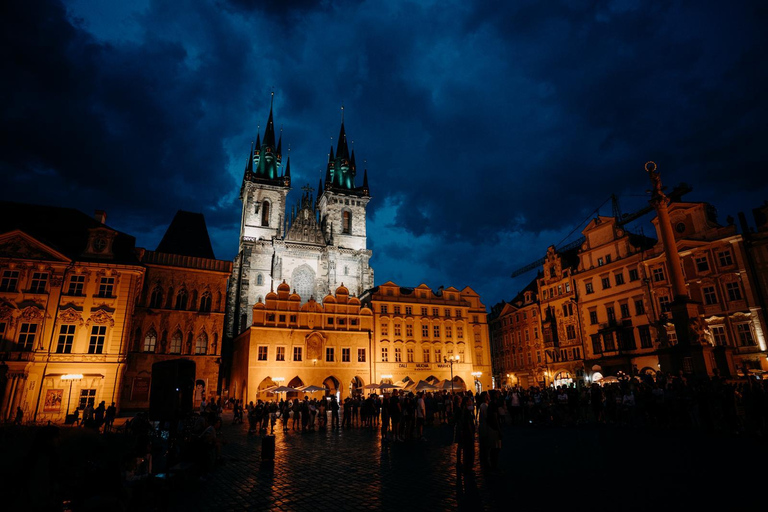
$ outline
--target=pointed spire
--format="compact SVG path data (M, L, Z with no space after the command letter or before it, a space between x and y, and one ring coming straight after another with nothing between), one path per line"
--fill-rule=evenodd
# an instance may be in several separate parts
M261 147L260 134L261 133L257 133L257 137L255 146L255 150L256 152L260 152Z
M337 157L342 158L349 160L349 152L346 138L345 129L343 121L342 121L340 129L339 138L337 145L337 149L336 153Z
M332 144L331 144L329 152L329 157L328 161L329 163L333 161L335 159L334 152Z
M367 191L369 187L368 182L367 167L364 171L363 185L363 189Z
M281 151L282 141L282 129L281 127L279 139L276 151L278 159L279 158L281 157L282 149Z
M318 189L317 197L319 198L321 195L323 188L322 182L322 178L319 178Z
M270 111L265 132L264 140L264 144L269 146L273 148L275 147L275 137L273 117L273 112L274 92L272 92L272 97L270 107Z
M285 172L284 177L290 179L291 175L290 170L290 154L287 159L286 168Z
M351 155L350 163L350 167L353 171L354 172L356 168L355 157L355 153L353 148Z

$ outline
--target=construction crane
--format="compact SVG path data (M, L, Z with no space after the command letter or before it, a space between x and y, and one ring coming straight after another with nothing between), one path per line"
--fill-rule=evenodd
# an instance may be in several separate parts
M616 221L616 226L623 226L645 215L654 210L650 204L631 214L621 214L618 198L615 194L611 194L610 199L612 203L612 213ZM685 183L681 183L672 190L667 196L672 202L679 202L683 196L693 190L691 186ZM541 267L546 259L546 257L542 257L513 271L510 277L515 278L537 268ZM581 246L585 240L583 236L565 245L555 248L559 252L563 252ZM599 209L605 204L606 200L596 209L591 212L590 216L595 213L599 213ZM569 234L566 239L571 235Z

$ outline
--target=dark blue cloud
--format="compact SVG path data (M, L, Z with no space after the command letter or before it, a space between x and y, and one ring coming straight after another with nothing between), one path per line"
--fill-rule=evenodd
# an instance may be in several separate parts
M760 177L766 162L768 68L764 65L766 10L762 3L600 1L587 4L568 2L250 2L243 0L160 2L113 7L76 0L66 6L55 0L8 1L0 8L1 48L0 179L4 197L90 209L108 208L111 224L137 235L139 243L153 248L177 208L205 212L218 257L231 258L236 250L240 205L237 197L246 151L268 114L270 93L274 89L276 123L283 127L284 145L290 144L294 184L316 186L332 137L337 137L341 104L360 167L368 166L372 195L369 232L377 281L404 279L403 284L473 286L489 304L512 296L532 275L510 282L509 271L542 255L548 245L559 242L612 193L620 194L626 212L644 206L647 183L642 163L656 159L666 183L690 182L696 190L687 199L712 201L724 218L768 198L768 183Z

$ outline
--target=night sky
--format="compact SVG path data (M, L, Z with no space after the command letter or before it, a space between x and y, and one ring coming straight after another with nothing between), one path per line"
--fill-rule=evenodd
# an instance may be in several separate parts
M649 160L657 161L665 184L690 183L694 189L685 199L713 203L722 221L768 200L768 67L766 63L768 12L765 2L517 1L248 1L244 0L107 2L103 0L5 0L1 7L0 199L108 211L107 225L136 236L138 245L154 249L178 208L205 214L217 258L232 260L237 250L241 204L238 196L250 143L265 126L273 90L275 125L283 128L283 151L291 144L292 204L306 183L316 188L331 143L336 143L343 104L348 137L354 144L361 184L363 166L368 169L372 199L368 217L368 239L377 285L390 279L403 286L473 286L487 306L513 297L536 273L510 279L512 270L544 255L548 245L571 241L611 193L617 194L625 214L647 205L649 183L642 166ZM631 228L655 236L648 216ZM610 201L599 212L610 216Z

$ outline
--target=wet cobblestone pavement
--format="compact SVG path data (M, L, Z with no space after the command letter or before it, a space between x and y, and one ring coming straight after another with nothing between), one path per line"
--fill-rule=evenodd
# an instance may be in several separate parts
M261 463L261 436L248 435L246 425L231 425L230 415L224 418L222 455L228 460L204 481L195 480L169 487L167 503L157 505L163 510L289 510L293 511L398 510L541 510L580 506L627 510L666 510L677 505L710 509L715 502L743 506L762 501L758 495L764 485L768 453L765 440L740 438L699 432L635 430L596 426L570 429L506 427L499 472L491 473L475 465L474 476L464 477L455 467L455 445L451 445L451 429L447 426L434 426L425 430L426 441L397 442L382 447L379 431L364 429L330 429L305 433L276 431L276 454L274 466Z

